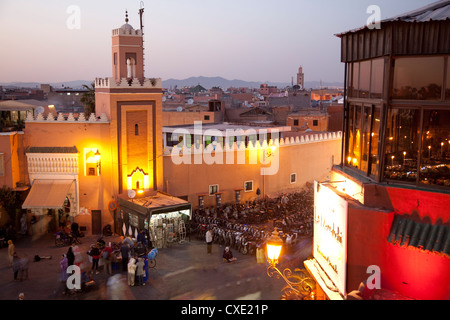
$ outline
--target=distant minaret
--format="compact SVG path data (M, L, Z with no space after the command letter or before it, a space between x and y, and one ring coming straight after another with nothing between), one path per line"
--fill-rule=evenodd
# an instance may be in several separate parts
M304 87L304 74L302 68L303 67L299 67L297 75L297 84L302 90Z

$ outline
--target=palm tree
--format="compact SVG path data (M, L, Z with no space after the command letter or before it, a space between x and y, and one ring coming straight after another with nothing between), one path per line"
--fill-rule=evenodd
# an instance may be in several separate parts
M83 93L81 99L80 97L80 101L84 106L84 112L86 117L89 117L91 113L95 113L95 84L93 81L90 85L90 86L83 84L82 86L88 91L84 93Z

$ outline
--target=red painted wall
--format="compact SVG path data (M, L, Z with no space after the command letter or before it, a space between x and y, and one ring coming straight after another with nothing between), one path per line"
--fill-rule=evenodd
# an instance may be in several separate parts
M450 219L450 195L439 193L388 187L387 190L395 212L385 212L367 208L356 204L349 205L348 216L348 225L347 260L348 269L347 292L357 289L360 282L367 279L370 275L366 273L368 265L378 265L381 270L381 284L382 288L397 292L403 295L414 299L437 300L450 300L450 257L437 254L411 247L402 247L391 244L387 240L395 213L402 214L412 214L414 209L415 214L419 216L421 220L427 219L432 223L448 223Z
M392 187L386 188L395 211L401 214L412 214L415 209L422 219L428 217L434 225L440 218L441 219L440 223L450 223L450 195L436 192L421 191L416 189L408 189Z

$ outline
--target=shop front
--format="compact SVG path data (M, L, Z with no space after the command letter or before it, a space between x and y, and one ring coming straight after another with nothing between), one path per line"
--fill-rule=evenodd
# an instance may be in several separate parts
M128 236L136 239L140 231L144 231L147 237L152 243L153 247L160 248L164 248L169 246L174 243L184 241L188 233L192 212L191 204L185 200L165 194L158 191L155 195L149 196L137 197L132 199L119 197L118 199L119 213L116 217L115 223L119 228L123 236Z
M332 187L325 183L320 183L316 181L314 187L314 226L313 249L313 258L305 261L304 264L312 278L316 281L317 285L316 299L324 300L328 299L333 300L343 300L346 294L347 276L347 244L348 204L346 199L336 192Z
M73 218L76 214L76 180L50 180L40 179L34 181L32 186L22 206L22 209L27 209L27 214L29 215L32 226L32 231L33 235L44 234L49 230L56 232L60 226L73 222Z

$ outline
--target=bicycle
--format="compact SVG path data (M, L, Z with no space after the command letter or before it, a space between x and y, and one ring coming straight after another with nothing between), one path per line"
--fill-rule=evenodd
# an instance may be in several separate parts
M60 247L70 245L73 243L77 244L81 244L81 241L76 237L71 234L67 234L63 232L59 232L55 234L55 246Z
M148 267L151 268L155 268L156 266L156 257L158 253L158 250L155 248L148 253Z

